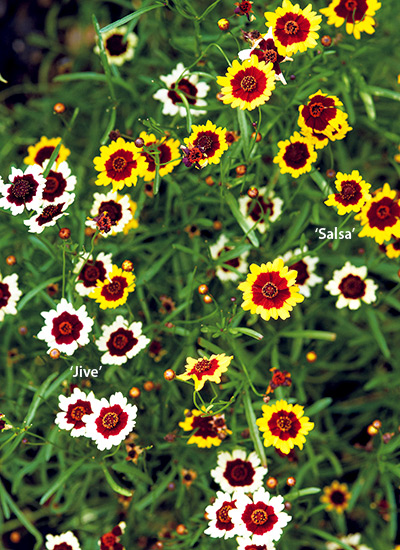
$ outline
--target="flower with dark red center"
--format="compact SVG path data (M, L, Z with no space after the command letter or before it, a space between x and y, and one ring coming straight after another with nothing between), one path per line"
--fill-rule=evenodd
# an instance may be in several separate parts
M55 310L41 313L45 320L45 325L41 330L37 336L40 339L46 341L49 348L48 352L54 348L58 349L61 353L65 353L71 356L79 346L83 346L89 343L89 334L93 325L93 319L89 318L86 310L86 306L82 305L77 311L64 297L57 306Z
M316 14L312 9L311 3L304 9L300 8L299 4L294 5L288 0L283 0L282 7L278 7L274 12L264 12L267 27L272 27L273 36L280 55L284 56L306 51L306 49L315 47L319 36L316 31L320 28L320 24L322 17Z
M162 357L167 354L167 351L164 349L162 344L159 340L155 339L150 342L148 350L149 354L150 357L156 362L157 362L161 361Z
M239 197L239 207L241 212L252 228L256 222L257 223L256 227L260 233L265 233L271 222L275 222L280 216L282 211L283 201L280 197L275 196L274 191L270 191L267 187L258 188L258 194L256 198L252 199L247 196Z
M222 373L226 372L230 363L234 356L227 356L223 353L218 355L213 355L208 359L204 357L200 359L195 359L188 357L186 361L186 372L183 374L175 378L186 381L192 379L194 380L195 387L195 391L201 390L207 380L211 382L220 383L221 379Z
M195 430L194 434L188 439L187 444L191 444L195 443L200 448L215 446L219 446L226 435L232 433L231 430L227 429L225 422L224 415L202 416L204 413L195 409L191 411L186 410L185 413L186 417L184 422L180 422L179 425L184 431L190 431Z
M5 314L9 314L16 315L17 313L16 305L22 295L22 293L18 286L18 274L14 274L3 277L0 272L0 322L3 321Z
M176 305L172 298L164 294L163 294L159 297L160 303L161 301L161 306L159 310L163 315L168 314L175 310L176 309Z
M101 35L108 62L118 66L122 66L127 61L133 58L135 50L138 40L138 36L132 32L128 32L127 26L123 26L109 30ZM99 43L95 45L94 52L100 55L100 50Z
M104 281L98 280L92 291L88 296L96 300L100 305L100 309L115 308L125 303L129 293L135 291L135 284L136 276L131 272L126 272L114 265Z
M77 387L75 387L70 397L66 397L63 395L59 395L59 408L62 410L56 416L55 422L60 429L69 430L73 437L85 436L86 432L85 428L87 424L81 419L85 415L89 415L93 413L93 404L96 399L92 391L87 395Z
M54 536L50 534L46 535L46 541L45 545L47 550L81 550L81 548L78 540L72 532L73 531L67 531L67 532Z
M289 264L289 269L297 271L296 282L299 288L299 292L306 297L310 297L311 293L311 288L323 281L323 279L315 273L316 265L319 261L318 257L312 257L309 255L303 255L308 251L308 247L304 246L302 249L298 248L293 251L289 251L282 256L283 261L287 264ZM302 256L302 258L294 263L291 262L298 256Z
M141 154L145 162L145 167L142 175L145 182L154 180L156 173L156 158L158 164L160 177L163 177L173 171L174 167L178 165L181 161L179 150L179 141L172 138L157 140L155 134L148 134L145 132L141 132L140 137L144 142L144 150L141 150Z
M125 548L120 542L120 536L124 533L126 526L126 522L121 522L109 532L104 534L100 539L99 543L100 547L100 550L125 550Z
M185 485L188 489L191 486L197 477L197 474L195 470L183 468L180 473L181 474L181 478L183 485Z
M235 249L231 246L227 246L228 240L224 234L221 234L216 243L210 247L211 256L216 262L216 276L222 281L235 281L240 277L239 273L245 273L248 268L248 264L246 260L250 250L246 250L235 257L231 257L234 253ZM234 268L234 270L230 270L228 266Z
M330 96L319 90L314 94L310 95L308 103L299 107L299 114L298 123L300 128L312 133L323 133L325 137L329 137L340 128L343 123L347 122L348 115L338 108L344 104L335 96Z
M94 261L92 257L80 259L74 268L73 272L77 274L76 287L77 292L82 296L88 296L95 286L98 280L104 282L108 273L112 270L112 253L106 254L100 252Z
M323 488L324 494L320 499L322 502L327 504L326 510L334 510L340 514L347 508L351 495L346 484L341 484L335 480L331 485Z
M363 205L359 214L355 216L355 219L360 221L363 227L359 235L361 237L366 236L374 238L378 244L383 244L383 242L389 240L393 237L400 238L400 202L397 198L395 190L391 190L389 184L385 183L382 190L378 191L374 196Z
M71 171L66 161L64 161L57 166L55 163L46 178L46 183L43 192L43 200L51 203L68 193L74 191L75 186L77 181L75 176L71 175Z
M236 530L230 516L231 510L235 508L235 500L231 495L221 492L217 492L216 499L213 504L206 508L205 512L209 521L208 528L203 532L206 534L214 538L222 538L226 539L234 537L236 534Z
M327 200L324 202L329 206L336 206L338 209L338 214L343 215L352 212L359 212L365 203L371 200L371 196L369 192L371 185L365 182L357 170L353 170L351 174L345 174L338 172L336 176L335 186L339 193L329 195Z
M133 221L133 215L131 209L131 203L130 198L127 194L122 196L115 192L110 191L110 192L106 194L94 193L94 202L90 211L91 218L86 221L86 225L94 229L98 229L98 222L102 214L106 214L111 224L111 228L110 231L102 234L103 237L113 236L124 231L127 226Z
M39 142L32 146L28 146L28 156L24 160L24 164L44 166L45 162L49 159L57 146L61 141L61 137L48 139L44 136L42 136ZM56 166L65 161L70 154L70 150L66 148L62 143L56 158Z
M111 449L112 446L119 445L128 435L134 429L137 412L137 407L127 403L127 398L123 397L122 392L118 392L110 396L109 402L104 398L95 402L94 407L93 414L83 417L83 421L86 422L86 435L95 441L99 450Z
M53 202L37 211L35 215L24 221L24 224L29 227L29 232L40 234L45 228L56 225L57 222L62 216L67 215L66 210L72 203L75 198L75 193L65 193Z
M346 33L353 34L356 39L360 39L362 31L371 34L375 32L375 21L373 18L381 6L381 2L377 0L332 0L328 7L319 10L328 18L327 24L338 27L345 23L346 25Z
M237 537L236 541L238 544L237 550L275 550L275 546L274 543L269 541L268 544L255 544L250 541L252 540L248 538L238 537Z
M12 167L9 178L10 184L5 184L0 177L0 193L2 196L0 199L0 207L11 210L13 216L20 214L25 210L38 210L42 203L42 196L46 181L42 174L42 167L35 165L29 167L24 171Z
M110 326L102 325L102 336L96 340L96 344L99 350L107 352L101 358L102 364L121 365L125 363L130 359L136 355L149 344L150 340L142 334L142 322L133 322L130 326L126 319L120 315L116 319Z
M290 372L285 371L281 371L274 367L269 370L273 373L272 379L268 385L266 393L268 394L273 392L277 387L284 386L288 387L292 385L291 376Z
M392 259L400 257L400 238L395 241L387 245L385 251L387 257Z
M260 488L263 482L263 478L269 470L261 466L260 460L255 452L250 453L248 457L246 452L240 449L235 449L232 453L226 452L222 452L218 454L217 467L210 472L216 483L218 483L223 491L229 493L239 490L247 493L252 492Z
M335 270L333 274L333 278L325 285L325 289L329 291L332 296L339 296L335 306L339 309L347 307L352 310L358 309L362 301L369 304L376 300L376 291L379 287L370 279L366 279L367 275L367 268L364 266L356 268L350 262L346 262L343 268L339 270Z
M203 152L203 150L198 147L193 146L189 144L189 148L182 145L180 147L184 154L184 156L182 159L183 164L187 167L190 168L194 165L197 169L201 169L207 166L208 162L207 158Z
M366 546L365 544L361 544L361 533L354 533L356 534L351 534L344 536L339 537L339 539L342 543L346 544L354 550L372 550L371 548ZM338 543L334 542L327 542L326 547L327 550L343 550L343 544ZM399 545L393 550L400 550Z
M290 173L294 179L305 173L311 171L312 165L317 159L317 155L311 142L307 137L302 136L297 132L296 132L287 140L278 142L279 151L278 154L274 157L273 162L279 165L281 173Z
M252 8L253 1L244 0L240 2L237 2L233 5L237 6L234 11L235 14L239 16L244 15L247 17L248 21L250 21L250 13L253 13Z
M207 164L219 164L222 154L229 148L226 139L226 128L217 127L208 120L205 125L192 125L192 132L189 138L184 139L185 144L189 150L200 150L203 155L203 161L198 161L202 169Z

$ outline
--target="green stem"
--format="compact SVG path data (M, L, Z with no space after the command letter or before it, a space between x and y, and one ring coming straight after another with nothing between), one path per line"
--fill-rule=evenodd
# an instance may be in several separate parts
M250 398L248 390L246 388L244 395L244 402L245 412L247 423L249 428L250 434L252 440L256 451L261 461L262 467L267 467L267 460L265 454L264 447L260 437L260 433L256 424L256 419Z
M62 296L63 300L65 296L65 291L66 267L66 252L65 247L66 245L64 240L63 242L63 262L62 281Z

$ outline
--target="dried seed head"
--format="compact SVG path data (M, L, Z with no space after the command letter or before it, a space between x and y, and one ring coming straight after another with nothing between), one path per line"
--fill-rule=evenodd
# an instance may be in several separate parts
M244 175L247 171L247 167L244 165L238 165L240 166L236 167L236 172L238 176L240 176Z
M326 176L331 179L335 177L336 173L336 171L332 169L328 169L326 172Z
M143 139L139 137L139 138L136 139L135 142L134 141L136 147L141 148L145 145L143 144L145 144Z
M367 429L367 433L372 437L376 435L377 434L379 430L377 429L371 424L372 425L369 425Z
M321 39L321 43L324 47L328 47L330 46L332 42L332 38L328 35L324 35Z
M274 477L269 477L266 482L268 488L273 489L277 486L278 482L276 478Z
M214 220L213 224L213 228L218 231L222 229L222 223L218 220Z
M255 140L257 143L261 141L262 139L262 137L260 133L257 133L257 136L255 132L254 131L251 135L252 140L253 139L255 138Z
M213 186L215 183L212 177L211 176L207 176L205 180L205 183L210 186Z
M143 385L144 390L149 392L153 390L154 390L155 386L154 382L152 381L146 381Z
M378 430L382 427L382 424L380 420L378 419L377 419L373 421L372 426Z
M117 129L113 130L109 133L109 138L111 141L115 141L120 137L121 137L120 131Z
M26 335L28 332L28 328L24 325L23 325L18 328L18 331L21 336L22 335Z
M296 483L296 479L292 476L291 476L287 478L286 482L289 487L293 487Z
M185 526L186 525L180 524L176 527L176 530L177 534L181 535L185 535L183 534L187 533L187 530Z

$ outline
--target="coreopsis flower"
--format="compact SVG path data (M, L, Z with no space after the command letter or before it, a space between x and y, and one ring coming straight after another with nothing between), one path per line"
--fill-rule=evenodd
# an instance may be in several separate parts
M217 83L221 86L222 100L224 104L231 104L232 109L238 107L243 110L252 110L264 104L270 99L272 92L275 88L275 73L272 62L260 61L256 54L252 54L250 58L245 60L241 64L235 59L229 68L224 76L217 76Z
M297 272L288 268L284 263L282 259L278 258L271 262L258 266L255 264L250 264L250 274L247 275L246 281L239 284L238 289L243 291L243 298L242 309L249 310L253 314L259 314L267 322L271 317L276 320L280 317L282 319L286 319L290 316L290 312L297 303L301 303L305 297L299 293L299 288L296 284Z
M138 37L135 33L131 32L127 34L128 26L122 26L110 30L102 34L102 38L106 55L109 63L119 66L122 66L125 62L130 60L133 58L135 49L138 41ZM100 54L100 49L98 43L94 49L94 53Z
M257 223L257 228L260 233L265 233L270 223L276 221L279 217L282 211L283 201L280 197L275 196L274 191L268 191L267 187L258 188L258 194L256 198L252 199L247 196L239 197L239 208L242 214L251 225Z
M131 199L128 194L130 207L130 211L132 215L132 217L130 221L123 227L123 232L125 235L128 234L131 229L135 229L139 226L139 222L137 218L136 220L135 214L137 210L137 203Z
M339 309L347 307L352 310L357 310L360 306L362 301L369 304L376 300L376 291L379 287L370 279L366 279L367 275L367 266L362 266L357 268L347 261L342 269L334 271L332 279L325 285L325 289L329 291L332 296L339 296L335 306Z
M89 343L89 334L92 329L94 321L88 315L84 304L77 310L63 297L55 310L41 313L45 320L45 324L37 335L38 338L45 341L49 347L48 354L54 348L61 352L71 356L79 346L83 346Z
M191 488L190 487L197 477L197 474L195 470L183 468L180 473L181 475L182 484L185 485L187 488Z
M254 41L250 39L252 43L252 48L239 51L238 56L241 61L251 58L252 55L256 55L259 60L267 63L271 62L273 65L273 69L275 73L275 79L280 81L285 85L287 84L279 64L288 61L293 61L292 58L280 55L279 54L273 38L272 26L265 35L261 35L258 39ZM245 33L245 37L247 37L248 33Z
M146 132L141 132L140 137L144 142L144 146L155 150L153 156L149 152L141 151L141 155L145 160L145 167L142 176L145 182L154 180L156 173L156 165L155 158L158 159L160 177L163 177L173 171L174 167L178 165L181 161L179 149L180 146L179 141L172 138L168 139L157 140L155 134L146 134Z
M179 426L185 431L190 431L195 430L187 442L187 444L195 444L200 448L209 448L213 446L219 446L226 435L230 434L233 432L227 428L225 422L224 415L202 416L204 413L198 410L194 409L191 412L187 410L185 412L185 421L179 423Z
M203 107L207 105L203 98L205 98L210 88L205 82L199 82L199 77L195 74L190 75L185 73L187 71L182 63L178 63L176 67L170 75L158 77L165 84L167 88L159 89L153 96L153 98L162 102L163 106L162 114L167 115L174 116L179 113L181 117L186 117L186 110L183 104L181 97L177 94L176 90L182 93L187 100L190 106ZM190 113L195 116L204 115L206 111L199 109L190 109Z
M135 444L135 441L138 437L137 433L131 432L124 442L127 454L126 461L130 461L137 465L139 457L144 451L144 449L138 445Z
M112 253L106 254L100 252L94 261L92 254L87 258L81 258L75 266L73 270L73 273L77 274L75 288L80 296L88 296L95 287L98 280L104 282L108 273L112 271Z
M385 252L388 258L392 259L400 257L400 239L396 239L396 241L387 245L386 244Z
M149 355L156 363L160 362L163 356L167 354L167 350L164 349L162 344L158 339L157 341L156 339L151 341L148 350Z
M71 531L67 531L67 532L54 536L50 534L46 535L46 541L45 545L47 550L81 550L79 541Z
M163 314L163 315L168 314L175 310L176 309L176 305L172 298L164 294L162 294L159 298L161 305L159 312Z
M306 8L302 9L298 4L293 5L289 0L283 0L282 7L276 8L275 12L264 12L267 27L272 27L273 36L280 55L285 56L305 51L309 48L314 48L317 44L317 40L319 36L317 32L320 27L322 17L312 10L312 4L308 4Z
M100 338L96 339L96 344L99 350L106 352L102 355L101 360L102 364L119 365L123 364L136 355L149 344L150 340L142 334L142 322L134 322L129 325L127 320L120 314L110 326L105 325L101 326L102 334Z
M5 419L5 415L2 413L0 413L0 432L11 429L13 427L11 424L7 424L6 420Z
M273 374L266 391L266 394L273 393L276 388L282 386L290 387L292 384L291 378L291 374L287 371L282 371L273 366L270 370Z
M346 33L353 34L356 39L360 39L362 31L372 35L375 31L375 21L373 18L382 5L376 0L332 0L328 7L318 10L328 18L327 24L338 27L346 23Z
M208 161L206 156L202 148L196 147L188 143L188 147L181 145L180 147L184 155L182 159L183 164L190 169L193 165L198 169L203 169L208 165Z
M71 175L71 171L68 163L65 161L58 164L54 163L46 179L45 187L43 191L43 200L52 203L56 201L60 198L65 198L65 195L67 195L74 190L77 181L75 176Z
M75 197L75 193L64 193L64 195L58 198L53 202L44 206L37 211L35 215L24 221L24 224L29 227L29 232L40 234L45 228L54 226L61 217L68 214L66 210L74 201Z
M274 157L273 162L279 165L281 173L290 173L294 179L303 174L311 171L312 165L317 159L317 155L311 142L307 137L302 136L296 131L288 140L278 141L279 153Z
M220 258L222 254L222 258L227 254L234 250L233 247L227 245L228 241L227 237L223 234L221 234L216 243L210 247L211 257L218 262L216 269L216 276L222 281L235 281L239 278L239 274L236 271L240 273L245 273L248 268L248 263L245 261L249 253L248 250L236 257L220 262ZM230 266L236 270L235 272L224 266Z
M272 405L266 405L262 406L263 416L255 422L263 433L265 447L273 446L284 454L289 454L296 444L301 450L306 440L305 436L314 428L314 423L310 422L308 417L304 416L304 408L297 404L288 404L285 400L281 400Z
M127 399L121 392L117 392L108 399L104 398L95 402L94 407L93 414L89 415L85 415L82 419L86 424L86 435L95 441L98 449L103 451L121 443L133 429L135 425L135 419L137 415L137 409L136 405L131 405L127 403Z
M396 196L396 191L391 189L388 183L385 183L382 190L378 191L373 197L362 206L360 213L355 216L355 219L360 221L363 227L358 236L362 237L367 236L375 239L378 244L383 244L384 241L389 241L392 237L400 238L400 201Z
M126 526L126 522L121 522L110 531L111 532L106 533L101 537L99 542L100 550L125 550L125 548L120 542L120 536L125 533Z
M319 133L323 133L326 137L330 137L333 133L338 131L339 127L347 120L348 115L337 107L344 106L338 97L325 94L320 90L309 96L308 104L299 106L299 113L298 124L300 128L310 132Z
M11 210L13 216L20 214L25 210L38 210L42 204L43 192L46 181L42 174L43 170L40 166L35 165L26 167L24 172L13 167L9 176L10 184L4 183L0 177L0 192L2 196L0 199L0 207Z
M95 170L100 172L95 182L97 186L113 184L113 192L120 190L125 186L131 187L136 185L138 176L144 176L146 169L146 162L140 151L133 142L126 142L121 136L117 140L113 141L107 146L100 147L100 156L95 157L93 160Z
M348 490L348 486L344 483L341 484L336 480L329 486L323 488L324 493L320 499L322 503L328 504L326 508L328 511L333 510L340 514L348 507L348 503L352 494Z
M236 507L235 501L235 496L230 494L219 491L216 495L216 499L213 504L206 508L205 512L209 521L208 528L203 532L206 534L214 538L221 538L228 539L233 537L237 534L234 523L232 521L230 515L231 510Z
M200 391L207 380L211 382L220 383L222 374L227 371L230 363L234 356L227 356L224 354L212 355L209 359L205 356L199 359L194 359L190 357L186 358L186 372L176 377L178 379L186 381L192 379L194 379L195 391Z
M254 20L255 16L254 15L250 17L250 13L255 13L252 11L252 7L253 1L244 0L240 2L237 2L233 5L237 6L234 11L235 14L239 16L244 15L247 17L248 21Z
M264 544L253 544L250 538L237 537L236 541L238 545L237 550L276 550L275 546L273 542L268 541L268 544L262 543Z
M98 280L96 285L88 297L94 299L100 304L101 309L115 308L125 303L126 303L129 294L135 290L135 284L136 276L131 272L124 271L114 264L111 271L106 276L105 280L103 281Z
M16 315L17 313L16 305L20 298L21 298L22 294L18 286L18 274L14 274L3 277L0 272L0 322L3 321L5 315L7 314Z
M184 139L185 145L189 148L196 148L200 150L207 164L219 164L222 154L229 148L226 139L226 128L217 127L209 119L205 125L192 125L192 132L190 136ZM205 163L200 162L202 168Z
M231 493L235 491L243 491L247 493L253 492L261 487L263 483L263 478L269 470L265 467L261 467L261 462L256 453L252 452L247 456L246 450L236 449L231 452L221 452L218 454L217 467L209 472L224 493Z
M265 489L260 488L251 495L251 497L241 492L234 493L236 500L236 507L229 512L236 529L236 534L246 539L250 539L254 545L266 544L267 548L271 542L279 540L283 532L283 529L292 518L284 511L284 500L282 496L272 496Z
M360 543L361 539L361 533L356 533L354 534L350 534L346 536L339 537L339 540L346 544L351 546L355 550L373 550L365 545ZM335 542L326 542L326 550L343 550L341 545Z
M348 132L354 129L348 125L347 119L342 119L344 120L337 121L337 128L332 129L331 133L326 135L323 133L318 132L304 125L300 130L302 135L308 139L315 149L321 149L328 145L329 142L332 141L341 140L345 138Z
M24 158L24 163L30 165L35 165L43 166L45 162L49 159L57 146L61 140L61 137L47 139L49 138L42 136L39 142L32 146L28 146L28 156ZM70 154L70 150L63 145L62 144L55 161L57 166L68 158Z
M97 218L103 214L106 214L110 220L111 226L110 232L103 234L103 237L112 236L123 231L125 227L132 219L132 215L130 207L130 199L128 195L121 196L116 192L111 191L106 194L94 193L94 201L90 213L92 219L86 220L86 225L93 229L97 229L97 222L94 218Z
M299 292L306 297L310 297L311 293L311 288L323 281L321 277L315 274L316 266L320 258L307 255L300 260L294 263L290 263L292 258L305 253L308 251L308 247L304 245L303 249L298 248L293 251L289 251L282 256L283 261L289 265L289 269L297 271L296 284L299 288Z
M66 397L63 395L59 395L59 408L62 410L56 416L55 422L60 429L69 430L72 437L86 436L86 423L81 419L85 415L89 415L93 413L93 405L96 399L92 391L87 395L77 387L75 387L70 397Z
M353 170L351 174L346 174L339 172L336 175L335 186L339 193L330 194L324 203L329 206L337 206L339 216L352 212L359 212L364 204L371 199L371 195L369 194L370 184L365 182L357 170Z

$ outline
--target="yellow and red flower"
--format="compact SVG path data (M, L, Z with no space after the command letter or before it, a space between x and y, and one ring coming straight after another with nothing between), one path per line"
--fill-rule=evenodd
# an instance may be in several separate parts
M155 134L146 134L146 132L141 132L140 137L144 142L144 146L150 148L149 152L142 151L141 154L145 161L145 165L143 174L141 174L146 182L154 180L156 173L156 158L158 159L159 167L159 174L161 178L172 172L175 166L176 166L181 162L181 158L179 148L179 141L172 138L168 139L157 140ZM155 154L150 154L152 149Z
M375 22L373 18L376 12L381 7L381 3L376 0L332 0L328 7L318 10L328 18L327 24L338 27L346 23L346 33L353 34L356 39L360 39L362 31L372 35L375 31Z
M357 170L353 170L351 174L344 174L339 171L336 175L335 186L339 193L330 194L325 202L326 205L331 206L337 206L339 216L352 212L359 212L364 204L371 199L371 195L369 194L370 184L365 182Z
M274 157L273 162L279 165L281 173L290 173L294 179L303 174L311 171L312 165L317 159L317 155L311 142L308 138L302 136L296 131L288 140L278 141L279 153Z
M111 272L108 273L105 280L103 281L98 280L95 288L89 295L89 297L95 299L100 305L101 309L115 308L125 303L127 300L129 293L135 291L135 275L131 272L124 271L116 265L113 265Z
M348 490L348 487L346 483L341 484L336 480L329 486L323 488L324 494L320 499L322 502L327 504L327 510L334 510L340 514L347 508L349 500L350 500L351 494Z
M199 150L207 164L219 164L222 155L228 148L228 144L226 138L226 128L217 127L209 119L205 125L192 125L192 132L190 136L184 139L185 144L190 148L195 148Z
M191 444L195 443L199 448L210 448L213 446L219 446L226 435L230 434L233 432L226 427L224 415L204 416L204 413L198 410L194 409L191 412L187 410L184 412L186 417L184 422L180 422L179 425L184 431L189 431L196 430L191 436L187 442L187 444Z
M383 244L384 241L389 241L392 237L400 238L400 200L396 198L396 191L391 189L388 183L385 183L382 190L378 191L371 199L364 204L359 214L355 215L355 219L360 221L363 227L359 235L361 237L367 236L375 239L378 244Z
M330 96L319 90L316 93L309 96L309 102L305 105L299 106L299 114L298 123L300 128L312 133L323 133L326 137L330 137L333 133L338 131L343 122L347 119L348 115L339 109L338 107L343 105L341 101L335 96Z
M212 355L209 359L205 356L200 359L195 359L188 357L186 361L186 372L176 378L185 381L192 379L194 380L195 390L198 391L202 389L207 379L211 382L220 383L221 379L222 373L226 372L230 363L234 356L227 356L224 354L219 354L217 355Z
M385 252L388 258L392 259L400 257L400 239L396 239L396 241L387 245L386 244Z
M39 142L32 146L28 146L28 156L24 158L24 163L30 165L34 165L36 164L42 166L51 156L56 147L61 140L61 137L48 139L46 136L42 136ZM63 145L61 146L55 162L57 167L61 162L65 161L70 154L70 150Z

